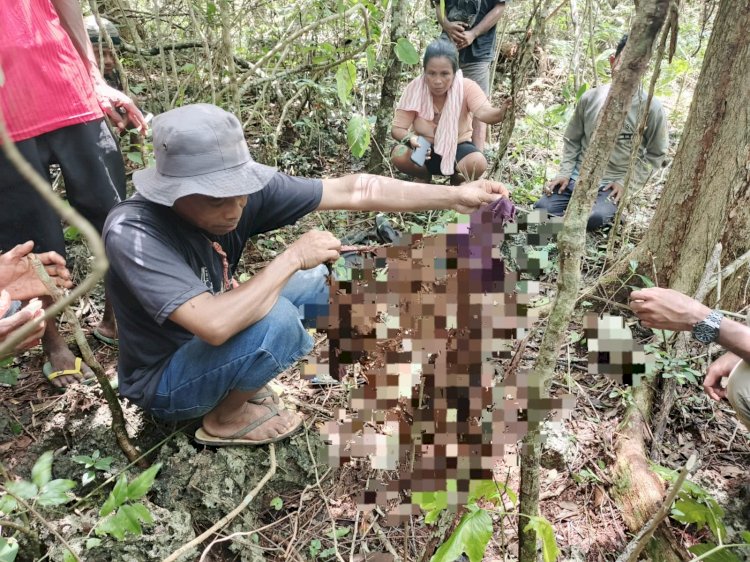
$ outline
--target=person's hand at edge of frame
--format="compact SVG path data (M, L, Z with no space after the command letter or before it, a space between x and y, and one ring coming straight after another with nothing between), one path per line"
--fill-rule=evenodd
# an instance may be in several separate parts
M102 80L95 85L95 92L100 105L102 109L116 127L121 131L125 130L128 122L134 127L144 136L148 127L146 120L143 115L132 99L123 93L107 84ZM116 108L121 108L125 110L126 116L121 115Z
M10 309L12 302L10 295L5 289L0 292L0 343L8 337L15 331L33 319L42 317L44 313L41 301L33 299L21 310L3 319L6 312ZM28 338L21 343L17 345L14 351L21 351L38 345L45 329L45 322L40 320L36 331L31 334Z
M732 370L738 363L742 359L729 351L710 364L703 382L704 390L709 397L717 402L727 397L727 393L726 388L722 386L722 379L729 376Z
M463 185L456 188L457 200L452 208L458 212L465 214L470 214L482 207L504 197L509 199L510 195L509 191L502 183L485 179L480 179Z
M15 247L5 253L0 253L0 286L7 290L12 299L23 301L36 297L48 294L47 288L38 277L29 258L34 245L33 241L28 241ZM53 282L60 288L71 288L73 284L64 258L55 252L51 251L42 253L36 255Z
M290 253L298 262L300 270L306 270L314 268L321 264L335 262L339 257L339 251L341 247L341 242L328 231L322 231L315 230L306 232L285 250Z
M556 189L559 194L562 194L567 187L570 181L570 177L562 176L558 176L547 183L544 188L544 194L548 196L552 195Z

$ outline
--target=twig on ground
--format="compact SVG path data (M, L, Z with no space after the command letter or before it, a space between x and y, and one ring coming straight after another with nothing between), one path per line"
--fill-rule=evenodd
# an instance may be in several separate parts
M670 512L672 504L688 475L694 471L697 465L697 455L693 453L679 474L663 503L651 519L641 531L634 537L615 562L635 562L638 558L639 554L644 549L654 532Z
M162 562L175 562L183 555L201 543L212 534L216 532L228 524L247 507L265 485L274 475L277 467L276 462L275 446L272 442L269 446L270 460L270 468L264 476L258 483L245 497L237 507L196 538L190 541L175 551ZM207 555L205 550L203 556Z
M375 519L373 519L371 527L376 533L388 552L394 557L394 562L399 562L402 558L395 549L390 541L385 534L383 530L380 526Z
M80 558L75 552L70 545L57 531L49 522L26 501L17 495L9 491L3 485L1 488L10 495L44 525L60 542L70 553L77 562L81 562Z
M298 506L296 512L296 516L293 523L293 532L286 550L284 557L287 558L290 556L298 532L299 526L299 515L301 512L304 499L307 492L311 487L311 485L307 485L302 492L299 499Z
M215 544L228 541L240 537L248 536L266 530L279 524L292 516L292 512L271 523L249 531L236 532L224 537L215 539L204 549L198 562L203 562L208 553ZM288 558L288 554L285 554L285 558Z
M313 454L309 440L308 434L309 436L308 428L305 426L305 438L308 452L313 463L313 467L316 479L316 484L326 507L332 526L332 535L336 557L341 562L345 562L339 551L336 530L336 521L331 511L328 501L329 499L323 490L317 466L317 462L316 458Z

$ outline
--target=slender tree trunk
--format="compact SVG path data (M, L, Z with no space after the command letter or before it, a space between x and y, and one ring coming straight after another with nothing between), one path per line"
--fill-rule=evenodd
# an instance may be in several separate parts
M389 157L386 140L389 133L403 65L396 56L394 47L398 39L402 37L407 37L407 30L409 2L405 0L391 0L391 15L390 46L384 49L383 55L387 60L387 69L384 75L381 90L380 102L376 114L376 119L369 162L367 166L368 171L376 173L388 169L386 162Z
M750 105L747 100L750 84L750 2L732 0L721 0L688 117L669 177L663 191L652 222L660 228L650 228L643 243L647 252L653 254L659 284L692 294L695 290L716 242L721 241L724 249L721 262L724 267L750 249L750 124ZM748 268L742 268L722 289L721 308L737 309L747 301Z
M563 229L559 237L560 271L558 278L558 291L540 347L540 351L531 378L538 386L529 390L529 404L540 403L539 398L546 397L548 384L553 375L556 362L575 303L580 283L580 267L584 249L586 223L598 192L598 186L633 97L650 60L655 39L666 18L669 0L644 0L642 7L636 14L620 69L614 76L613 83L592 139L582 162L580 177L566 214ZM520 511L526 515L538 515L540 437L537 429L532 428L524 442L521 459L521 488ZM519 562L534 562L536 558L536 532L524 531L525 523L520 517L519 528Z

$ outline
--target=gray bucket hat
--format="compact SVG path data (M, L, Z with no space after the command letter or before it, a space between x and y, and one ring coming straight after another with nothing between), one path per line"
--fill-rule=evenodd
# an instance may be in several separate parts
M100 42L100 29L95 16L91 15L84 18L85 25L90 41L95 44ZM104 18L100 18L104 26L114 45L120 45L121 39L118 29L112 22Z
M261 190L276 173L276 169L255 162L250 155L239 120L231 113L211 104L193 104L168 111L154 118L153 125L153 142L156 165L134 173L133 182L137 190L148 200L171 207L176 200L187 195L200 194L218 198L247 195Z

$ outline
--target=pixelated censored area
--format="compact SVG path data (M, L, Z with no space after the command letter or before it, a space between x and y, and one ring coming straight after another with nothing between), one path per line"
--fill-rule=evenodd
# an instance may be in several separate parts
M623 317L606 314L600 316L593 313L587 313L584 317L584 334L587 340L588 352L588 373L595 375L605 375L613 379L616 383L637 386L645 375L649 375L655 371L655 360L653 356L646 354L642 345L635 342L631 331L626 325Z
M531 426L539 423L554 410L571 409L572 399L545 399L526 371L504 372L498 360L510 357L514 339L522 338L535 319L527 303L540 292L538 282L518 283L518 273L506 271L500 251L505 236L503 222L488 208L456 224L447 225L446 232L429 237L417 233L403 236L398 245L381 248L365 259L363 268L351 270L351 280L332 280L329 318L319 318L317 328L327 331L331 349L304 367L305 377L330 373L338 378L365 381L350 391L350 412L343 411L322 429L330 465L339 466L355 458L369 458L373 468L398 472L398 477L386 482L373 481L358 502L360 509L390 506L389 519L395 522L419 510L410 500L412 492L446 492L449 509L466 503L471 482L492 480L495 463L504 456L506 444L515 444ZM542 223L543 237L551 237L557 225ZM539 215L510 226L514 233ZM523 248L515 253L523 261Z

